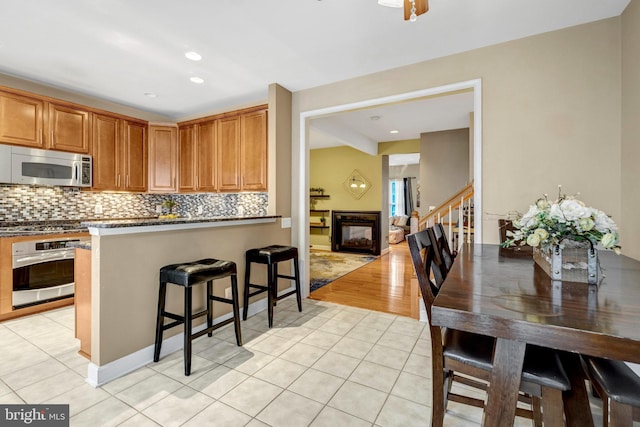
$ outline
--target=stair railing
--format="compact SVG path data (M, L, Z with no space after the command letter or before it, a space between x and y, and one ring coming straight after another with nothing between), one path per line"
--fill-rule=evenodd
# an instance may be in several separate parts
M466 230L464 226L459 226L457 232L457 249L461 246L465 240L465 230L467 237L467 242L471 242L473 229L472 209L473 197L474 193L472 181L449 199L437 207L419 220L418 225L418 230L422 230L432 226L436 223L446 224L448 240L452 243L454 222L454 210L458 212L457 225L465 224L465 210L467 216L466 221L467 225ZM443 222L446 218L447 222Z

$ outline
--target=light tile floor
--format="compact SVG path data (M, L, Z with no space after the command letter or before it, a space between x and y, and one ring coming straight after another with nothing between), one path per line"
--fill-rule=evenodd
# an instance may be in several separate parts
M0 323L0 403L70 403L71 426L186 426L191 427L214 426L287 426L333 427L338 426L429 426L430 419L431 385L429 332L425 324L409 318L313 300L304 300L302 313L298 312L294 300L283 300L276 306L273 330L267 327L266 313L260 313L242 323L244 347L236 347L232 325L220 329L210 338L203 336L194 342L191 376L184 377L182 351L176 352L101 387L95 389L84 382L88 361L77 354L79 346L74 337L74 308L66 308ZM479 425L482 414L480 410L451 402L445 420L445 426ZM516 425L529 426L531 421L517 418Z

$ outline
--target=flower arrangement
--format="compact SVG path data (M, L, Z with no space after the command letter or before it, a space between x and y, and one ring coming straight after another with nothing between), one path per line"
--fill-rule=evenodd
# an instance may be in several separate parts
M554 201L549 201L547 195L537 200L524 215L518 215L513 219L513 224L516 230L507 232L508 239L502 245L506 247L517 244L546 248L557 245L563 245L563 240L588 243L594 246L598 244L607 249L620 253L619 238L615 222L602 211L587 206L581 201L572 196L562 195L562 189L559 185L558 199Z

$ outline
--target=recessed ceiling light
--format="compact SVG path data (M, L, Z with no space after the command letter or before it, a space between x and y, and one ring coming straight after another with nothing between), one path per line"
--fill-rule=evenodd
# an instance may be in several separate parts
M185 53L185 57L193 61L200 61L202 58L202 56L196 52L194 51L190 51Z
M144 95L150 98L156 98L157 96L158 95L152 92L147 92L145 93L144 94Z
M391 130L390 133L392 134L396 134L400 132L397 130Z
M195 77L191 77L190 80L192 82L198 84L204 83L204 79L200 78L201 77L193 76Z
M375 116L371 116L370 119L372 121L376 121L380 120L381 117L377 115L373 115Z

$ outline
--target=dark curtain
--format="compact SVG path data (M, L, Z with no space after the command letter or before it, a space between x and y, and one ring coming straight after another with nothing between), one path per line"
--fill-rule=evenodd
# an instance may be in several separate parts
M413 192L412 189L411 178L403 178L404 182L404 191L405 211L405 215L410 216L414 209L413 196L412 197Z

